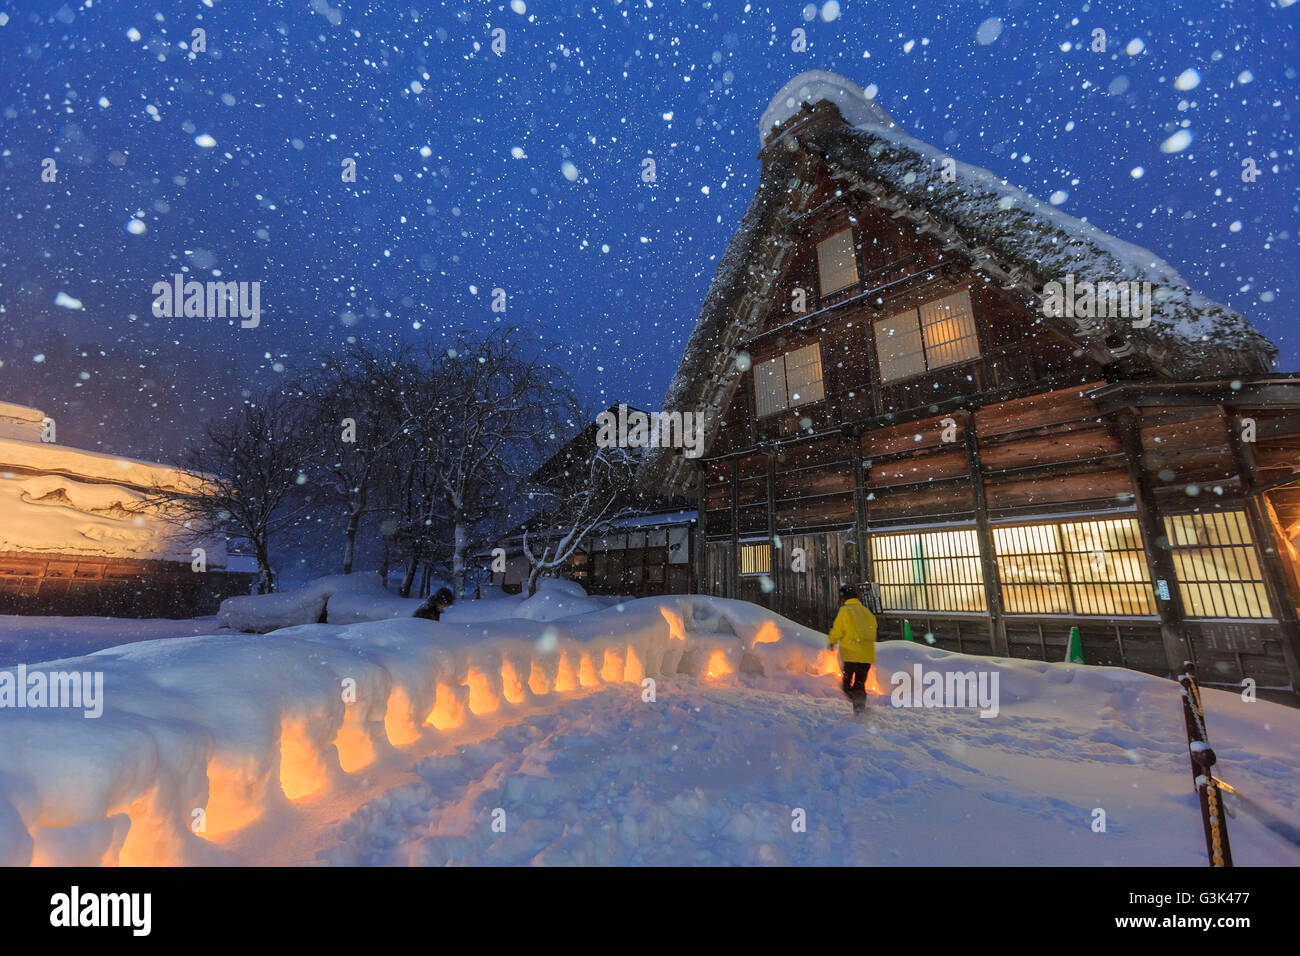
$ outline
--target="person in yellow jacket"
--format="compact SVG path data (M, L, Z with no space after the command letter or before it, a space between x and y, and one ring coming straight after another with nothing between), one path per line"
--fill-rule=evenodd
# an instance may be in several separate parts
M866 705L865 685L871 666L875 662L876 618L861 602L856 588L847 584L840 587L839 592L842 603L829 634L829 648L839 644L842 667L842 689L851 702L855 714L862 712Z

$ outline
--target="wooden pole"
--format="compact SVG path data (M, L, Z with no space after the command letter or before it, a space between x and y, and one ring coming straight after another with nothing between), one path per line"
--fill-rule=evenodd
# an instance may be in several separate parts
M973 496L977 535L989 620L989 628L992 651L995 656L1009 656L1009 644L1002 612L1000 579L988 516L987 499L973 413L967 409L959 412L968 462L968 468Z
M1200 802L1209 866L1229 868L1233 866L1222 793L1212 773L1216 757L1208 742L1195 664L1186 660L1183 674L1179 677L1182 693L1192 774Z
M1141 531L1144 550L1153 582L1163 580L1168 588L1169 600L1162 600L1157 592L1155 602L1160 624L1162 641L1170 676L1179 673L1181 664L1188 659L1195 663L1195 651L1187 635L1183 620L1183 609L1170 550L1154 501L1154 493L1146 463L1140 433L1140 420L1132 408L1120 409L1110 426L1125 452L1137 510L1137 517Z
M1272 610L1279 627L1284 661L1292 688L1300 693L1300 629L1291 590L1278 563L1285 559L1281 544L1276 538L1262 496L1248 493L1259 483L1252 444L1242 440L1242 418L1234 407L1225 407L1227 437L1234 456L1243 489L1247 494L1244 509L1259 553L1265 584L1272 602Z

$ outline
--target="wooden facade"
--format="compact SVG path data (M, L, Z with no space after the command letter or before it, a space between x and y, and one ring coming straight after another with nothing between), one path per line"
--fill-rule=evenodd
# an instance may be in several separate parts
M562 571L563 576L582 585L588 594L640 597L674 594L695 593L698 589L695 577L695 513L673 512L641 516L628 522L621 522L583 540ZM528 578L529 567L517 537L512 537L500 542L507 552L506 571L491 574L492 583L508 593L520 593Z
M830 163L815 133L790 145L777 130L762 154L766 169L783 162L784 205L746 246L769 256L723 304L711 293L706 308L735 317L710 332L721 355L737 369L729 384L715 371L692 395L723 394L710 423L707 455L693 463L673 462L673 487L695 486L700 512L697 559L702 591L751 601L821 630L830 626L841 583L869 584L885 637L898 636L906 619L917 639L963 652L1061 661L1071 627L1080 628L1085 660L1171 676L1193 659L1207 681L1292 691L1300 687L1296 611L1300 582L1294 538L1300 531L1300 455L1300 380L1270 373L1267 349L1232 356L1234 374L1191 380L1172 377L1158 350L1136 348L1121 335L1089 335L1045 316L1040 300L1006 277L1015 267L955 241L942 222L902 214L898 198ZM790 125L838 122L834 108L823 102ZM842 248L852 248L853 261L825 261Z
M216 569L202 573L194 572L189 564L172 561L154 561L94 556L0 552L0 614L53 615L61 616L80 615L139 618L189 617L216 613L223 598L249 593L256 579L256 573Z
M640 597L696 592L696 514L693 500L687 495L667 495L656 489L643 489L634 485L621 489L609 518L586 535L558 573L581 584L589 594ZM598 426L593 423L565 444L530 476L531 481L564 499L582 495L589 464L597 451ZM506 570L491 573L491 582L509 593L519 593L528 581L530 566L521 540L525 530L535 551L557 536L550 515L543 510L495 543L506 551ZM619 405L612 405L607 411L617 416Z

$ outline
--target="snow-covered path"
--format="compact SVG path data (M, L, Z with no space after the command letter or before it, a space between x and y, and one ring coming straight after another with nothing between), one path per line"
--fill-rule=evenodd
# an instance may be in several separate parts
M981 720L974 710L900 710L878 696L869 721L854 721L829 680L809 681L796 692L716 686L686 678L661 682L655 703L644 702L635 686L601 690L512 722L466 730L473 742L450 744L402 769L417 779L393 785L342 817L339 797L297 806L296 840L265 842L281 825L247 833L232 848L240 862L408 865L716 865L720 864L1204 866L1200 814L1190 783L1175 690L1169 712L1139 731L1103 717L1087 728L1063 714ZM1300 853L1241 813L1229 823L1238 865L1300 865ZM1263 785L1269 767L1238 766L1248 752L1225 746L1220 771L1247 789ZM1092 832L1093 808L1106 810L1107 832ZM806 832L792 828L797 808L805 811ZM505 833L492 830L497 809L503 810ZM1167 742L1151 736L1173 730ZM1289 796L1299 798L1292 775Z

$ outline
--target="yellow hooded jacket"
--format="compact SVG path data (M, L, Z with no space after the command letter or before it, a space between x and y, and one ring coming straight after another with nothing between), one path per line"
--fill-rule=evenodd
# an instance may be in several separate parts
M842 661L846 663L875 663L875 647L877 623L875 616L859 600L850 598L841 606L829 634L830 644L839 644Z

